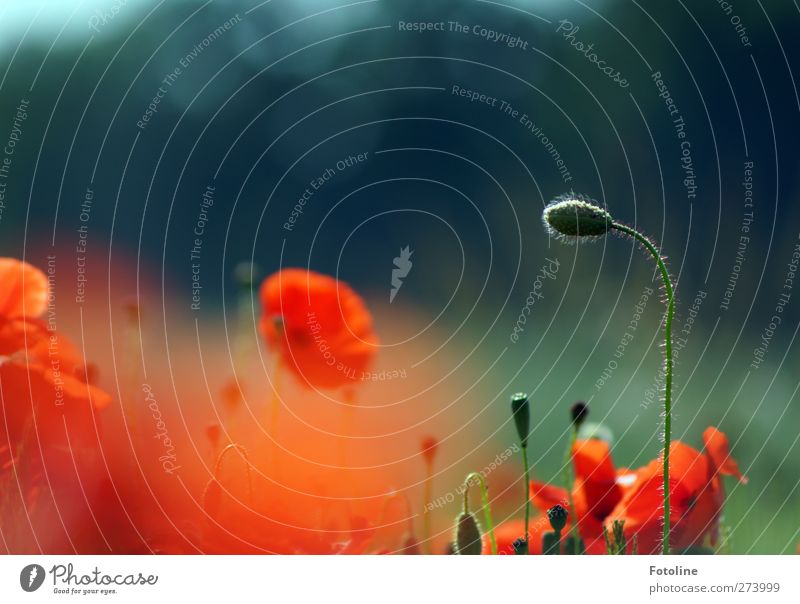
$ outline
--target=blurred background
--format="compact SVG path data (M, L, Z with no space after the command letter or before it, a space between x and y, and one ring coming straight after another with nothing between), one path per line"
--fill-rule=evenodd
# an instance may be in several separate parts
M102 369L102 383L119 398L132 360L125 334L127 303L142 309L141 356L151 383L158 383L188 466L204 426L220 406L218 393L232 372L232 340L249 341L252 384L245 401L256 411L236 420L241 434L263 414L270 351L256 354L256 295L243 295L234 268L252 262L259 279L285 266L301 266L339 277L367 299L382 345L374 371L400 371L402 379L364 383L353 457L386 468L396 488L422 500L419 440L430 433L440 441L433 495L446 495L470 471L485 467L515 441L507 399L515 391L530 392L535 422L530 454L537 479L559 482L571 403L588 400L592 418L613 433L613 458L621 468L643 465L660 451L661 296L652 261L627 239L611 238L571 247L549 239L539 221L544 204L565 191L589 195L660 243L678 287L675 437L700 449L702 431L711 424L725 431L750 485L730 487L724 521L725 547L735 553L795 553L800 535L799 291L794 291L799 221L797 132L800 103L796 84L798 7L792 2L665 2L549 0L458 1L200 0L5 0L0 6L0 189L0 253L46 266L48 254L56 256L59 319ZM516 455L488 477L496 493L515 493L522 473ZM322 431L325 425L290 382L292 413ZM390 303L394 260L407 245L413 265ZM443 547L458 500L435 511ZM512 495L497 502L498 519L519 514ZM287 436L283 446L300 456L320 451ZM121 428L119 408L109 411L110 433Z

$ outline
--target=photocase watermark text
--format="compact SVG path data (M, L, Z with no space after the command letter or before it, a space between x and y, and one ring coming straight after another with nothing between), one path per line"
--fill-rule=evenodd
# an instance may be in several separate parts
M176 466L175 447L171 440L157 400L150 385L145 383L141 386L144 393L147 406L156 425L156 433L153 437L161 441L165 450L164 454L158 458L162 465L162 469L167 473L171 475L182 466Z
M544 283L546 279L556 279L560 264L557 259L544 258L547 264L542 265L539 272L527 297L526 302L519 315L516 321L512 332L509 337L512 343L518 343L520 334L524 332L525 326L536 302L544 298L542 291Z
M641 318L646 308L648 301L654 290L648 286L644 290L642 294L634 307L634 312L614 352L614 359L610 360L595 383L595 388L599 391L602 387L611 377L618 366L618 359L622 359L629 344L633 340Z

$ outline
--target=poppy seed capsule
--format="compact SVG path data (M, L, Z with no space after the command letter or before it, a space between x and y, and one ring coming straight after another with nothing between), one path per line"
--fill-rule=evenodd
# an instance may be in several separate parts
M512 545L513 549L515 555L528 555L528 545L527 541L523 538L518 538L513 541Z
M604 235L612 228L613 222L611 215L592 200L579 195L570 194L558 197L545 207L542 217L546 230L555 236L564 238L597 237Z
M462 512L457 519L456 528L455 553L459 555L480 555L482 551L482 541L480 528L477 520L474 515L469 512Z
M576 427L580 427L581 425L588 416L589 411L588 406L584 401L578 401L572 405L571 410L571 414L572 420Z
M523 393L517 393L511 396L511 405L512 413L520 440L522 447L526 447L530 428L530 415L529 404L527 394Z
M562 531L566 524L568 513L565 508L557 504L547 510L547 515L550 522L551 526L556 533L560 533Z

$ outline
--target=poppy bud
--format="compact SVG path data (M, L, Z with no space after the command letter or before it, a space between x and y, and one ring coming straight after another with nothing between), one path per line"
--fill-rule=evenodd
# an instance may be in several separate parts
M221 428L219 424L215 423L210 423L206 428L206 435L213 449L217 450L216 449L219 443L221 435Z
M257 264L249 262L240 262L234 269L233 273L234 279L239 286L245 289L250 289L259 277L260 270Z
M558 197L545 207L542 217L545 228L553 236L568 239L574 239L584 237L598 237L604 235L612 228L613 220L610 214L599 206L593 200L571 193Z
M131 324L138 324L140 319L141 309L136 299L130 299L124 303L123 307L126 317Z
M421 453L427 465L432 465L434 461L439 443L435 438L429 436L422 439L421 446Z
M578 401L572 405L571 410L571 414L572 420L576 428L579 428L586 418L588 417L589 411L588 405L582 401Z
M482 551L482 541L480 528L477 520L473 514L469 512L462 512L457 519L455 546L455 553L459 555L480 555Z
M550 522L551 526L556 533L560 533L566 525L568 514L567 510L560 505L557 504L547 510L547 515Z
M237 410L244 398L243 388L235 377L232 377L227 380L221 389L222 399L227 411L232 414Z
M529 404L527 394L523 393L517 393L511 396L511 404L512 414L515 421L516 427L522 447L526 447L530 429L530 417Z
M528 555L528 545L527 541L523 538L517 538L512 544L513 549L515 555Z

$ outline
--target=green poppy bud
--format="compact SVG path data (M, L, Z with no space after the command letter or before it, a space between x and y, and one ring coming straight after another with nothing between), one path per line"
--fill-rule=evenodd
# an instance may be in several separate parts
M469 512L463 512L457 517L456 526L455 553L459 555L480 555L482 552L482 540L480 528L477 520L473 514Z
M235 281L244 289L250 289L257 280L258 280L260 272L258 265L248 262L242 262L237 264L233 273Z
M560 505L553 506L547 510L547 515L550 522L551 526L556 533L558 533L562 531L566 524L568 514L567 510Z
M599 237L606 234L612 227L613 221L611 215L592 200L579 195L569 194L558 197L545 207L542 217L546 230L554 236L571 240L586 237Z
M516 393L511 398L511 405L512 413L520 440L522 447L526 447L528 437L530 430L530 415L529 404L527 394L523 393Z

